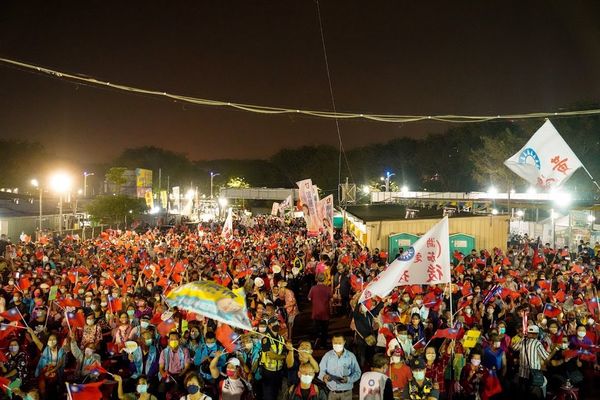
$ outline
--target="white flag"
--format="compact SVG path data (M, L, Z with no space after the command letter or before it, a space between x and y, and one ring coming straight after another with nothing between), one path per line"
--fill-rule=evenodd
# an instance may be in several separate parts
M233 233L232 209L233 208L229 208L228 211L227 217L225 221L222 229L221 236L226 239L230 239L232 237Z
M419 239L414 245L404 252L400 258L395 260L368 285L362 293L359 301L362 302L376 296L383 298L389 294L395 287L405 285L412 285L449 283L451 279L450 262L449 232L448 217L445 217Z
M522 178L531 184L546 189L557 188L567 181L576 170L582 166L581 162L548 119L536 132L522 149L514 155L504 162L506 166Z
M273 216L277 216L279 212L280 206L281 205L277 202L274 202L272 205L271 215Z
M279 211L282 215L284 215L286 210L291 208L292 206L292 195L289 195L281 204L280 202Z

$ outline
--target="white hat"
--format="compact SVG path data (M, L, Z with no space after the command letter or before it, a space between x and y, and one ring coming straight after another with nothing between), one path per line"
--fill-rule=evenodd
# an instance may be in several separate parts
M529 325L527 329L527 333L533 333L538 334L539 332L539 327L536 325Z
M255 286L259 287L259 288L264 286L264 280L262 278L258 277L257 276L254 280L254 282Z
M238 358L232 357L234 358L230 358L226 363L227 364L231 364L235 366L236 367L240 367L241 365L241 364Z
M275 273L276 274L281 272L281 266L280 266L276 264L272 267L273 273Z
M291 271L293 275L293 276L297 276L298 275L300 271L299 268L295 267L292 267Z
M48 289L49 287L50 286L46 283L42 283L40 286L41 289Z

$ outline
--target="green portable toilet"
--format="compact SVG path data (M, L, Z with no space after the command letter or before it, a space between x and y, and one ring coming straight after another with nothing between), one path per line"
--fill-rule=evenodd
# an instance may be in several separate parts
M413 245L420 237L414 234L406 233L391 234L388 239L388 262L393 261L398 252L401 247L404 250Z
M335 229L342 229L343 227L343 216L341 215L334 215L333 220L333 225Z
M459 251L466 255L470 253L472 249L476 249L475 237L473 236L462 233L455 234L451 234L449 237L450 251L451 256L455 250Z

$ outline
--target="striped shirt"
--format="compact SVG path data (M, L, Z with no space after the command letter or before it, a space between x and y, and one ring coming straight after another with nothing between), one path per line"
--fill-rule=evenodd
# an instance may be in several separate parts
M540 370L543 362L549 357L549 353L544 348L542 344L539 340L526 338L513 345L513 349L519 352L519 376L522 378L529 378L530 369Z

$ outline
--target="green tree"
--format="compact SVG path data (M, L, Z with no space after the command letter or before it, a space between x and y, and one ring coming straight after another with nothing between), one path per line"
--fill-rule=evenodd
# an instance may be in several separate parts
M91 201L87 206L87 210L93 221L104 224L119 224L131 221L147 210L144 199L131 198L126 196L117 195L115 196L100 196Z
M117 194L120 194L122 185L128 182L126 176L125 178L125 173L128 169L124 167L111 167L106 173L105 177L108 182L115 185Z
M228 181L226 185L229 188L250 188L250 184L246 182L244 178L242 177L231 177Z
M473 149L470 155L470 159L472 163L472 178L484 188L493 185L502 191L506 191L516 187L516 185L522 185L523 180L504 165L505 160L512 156L526 142L517 134L507 127L504 132L495 136L481 136L482 147Z

